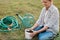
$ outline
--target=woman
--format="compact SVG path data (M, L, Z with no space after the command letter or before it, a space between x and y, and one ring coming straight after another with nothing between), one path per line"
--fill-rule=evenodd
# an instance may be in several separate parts
M54 0L41 0L44 6L44 7L41 12L40 16L36 23L35 23L33 27L29 28L30 30L34 30L34 31L31 35L31 37L33 37L38 34L38 36L39 40L49 40L55 36L59 31L59 13L58 9L54 6L52 1Z

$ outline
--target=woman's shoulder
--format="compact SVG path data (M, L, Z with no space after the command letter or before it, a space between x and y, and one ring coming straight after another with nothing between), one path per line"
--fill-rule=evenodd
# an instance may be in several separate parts
M54 11L58 11L58 8L54 5L52 5L52 8Z
M58 8L54 5L50 5L52 6L49 8L49 11L54 12L59 12Z

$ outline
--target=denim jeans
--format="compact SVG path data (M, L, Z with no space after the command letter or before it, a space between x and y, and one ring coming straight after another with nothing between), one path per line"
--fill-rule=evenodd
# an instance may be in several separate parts
M54 34L52 32L48 31L44 31L38 34L38 39L41 40L51 40L54 36ZM36 31L37 31L43 28L45 26L39 26L34 29Z

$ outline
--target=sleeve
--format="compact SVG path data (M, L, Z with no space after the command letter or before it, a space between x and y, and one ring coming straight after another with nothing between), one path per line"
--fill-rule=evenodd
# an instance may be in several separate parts
M35 22L39 25L43 25L43 15L44 17L43 10L45 9L42 9L41 13L37 21Z
M55 22L56 24L59 19L59 14L58 10L55 10L50 17L44 26L52 27L54 24L55 26Z

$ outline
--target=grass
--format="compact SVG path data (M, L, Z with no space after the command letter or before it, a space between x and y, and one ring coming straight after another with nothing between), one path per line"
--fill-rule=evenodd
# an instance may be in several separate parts
M19 23L21 23L19 19L17 17L15 14L18 12L20 12L21 17L22 16L26 13L30 13L34 15L35 19L35 22L38 18L40 13L42 8L43 8L43 5L42 5L40 0L0 0L0 19L1 19L6 16L15 16L17 20L18 19L19 21ZM22 30L8 32L0 32L0 40L25 40L24 37L24 28L20 29ZM54 3L58 8L60 12L60 1L59 3L60 0L54 0ZM56 40L60 40L60 37L59 37L57 38L56 39ZM36 40L35 38L34 40Z

